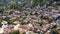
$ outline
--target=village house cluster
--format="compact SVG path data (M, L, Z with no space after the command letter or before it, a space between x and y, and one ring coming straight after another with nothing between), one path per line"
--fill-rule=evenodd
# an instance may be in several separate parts
M19 34L22 34L25 33L25 34L51 34L51 30L52 28L56 28L59 31L58 34L60 34L60 20L59 19L60 18L60 8L59 7L52 7L52 6L48 6L47 7L45 5L42 7L39 6L32 9L28 7L26 8L26 7L24 7L25 9L23 11L19 11L19 10L13 10L11 9L11 11L8 12L6 11L6 12L3 12L3 16L2 17L3 17L3 19L1 23L2 23L2 26L0 27L0 34L11 34L11 33L13 30L19 30ZM11 24L9 24L11 22ZM9 20L11 20L9 21ZM59 18L58 18L59 17ZM12 21L12 22L11 21Z

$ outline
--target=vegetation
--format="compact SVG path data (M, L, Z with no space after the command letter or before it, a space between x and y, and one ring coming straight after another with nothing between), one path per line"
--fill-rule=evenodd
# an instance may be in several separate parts
M51 29L52 34L58 34L58 30L56 28L52 28L54 29Z
M0 26L1 28L2 24L0 21Z
M51 4L53 7L60 7L60 2L55 2Z
M18 20L18 18L14 18L16 19L12 19L12 22L14 22Z
M23 25L26 23L22 21L20 24Z
M2 26L2 22L1 24L2 20L2 15L0 15L0 27Z
M53 20L52 19L48 19L48 22L51 23L52 23Z
M3 14L4 9L0 7L1 9L0 10L0 14Z
M22 9L23 6L24 8L24 4L22 3L14 2L9 2L8 5L9 7L10 5L10 9L17 9L18 10Z
M13 23L10 19L9 17L6 17L4 20L8 22L8 24L13 24Z
M7 8L20 10L23 10L23 7L25 7L26 3L31 2L32 2L32 6L33 4L32 8L39 5L40 6L44 5L42 4L48 4L46 3L52 4L52 6L60 5L60 2L58 2L55 4L53 4L52 0L15 0L13 1L9 0L10 1L2 0L4 1L0 0L0 5L3 9L7 9ZM2 5L3 6L1 6L1 5ZM10 7L8 7L8 6L9 6Z
M10 33L12 34L19 34L19 30L15 30Z

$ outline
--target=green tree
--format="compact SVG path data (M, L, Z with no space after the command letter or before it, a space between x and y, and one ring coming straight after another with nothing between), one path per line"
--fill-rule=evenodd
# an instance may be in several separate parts
M26 23L22 21L20 24L23 25Z
M36 6L40 5L40 6L45 3L49 2L49 3L53 0L28 0L31 2L32 1L34 5L32 6Z
M2 15L0 15L0 27L2 26L2 22L1 24L2 20Z
M13 23L10 19L9 17L6 17L4 20L8 22L8 24L13 24Z
M54 34L58 34L58 30L56 28L52 28L54 29L51 29L51 33Z
M42 5L40 4L44 1L42 0L33 0L33 5L34 3L33 7L34 6Z
M23 8L25 4L23 3L13 2L9 2L8 4L12 10L13 9L22 10L22 8Z
M0 26L1 28L2 24L0 21Z
M1 21L2 22L0 19L0 28L2 25Z
M19 30L15 30L10 33L12 34L19 34Z
M48 22L51 23L52 23L53 20L52 19L48 19Z

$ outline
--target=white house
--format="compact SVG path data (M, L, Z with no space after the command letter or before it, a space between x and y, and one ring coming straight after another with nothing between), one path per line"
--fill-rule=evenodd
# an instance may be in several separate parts
M3 28L0 28L0 34L3 34Z

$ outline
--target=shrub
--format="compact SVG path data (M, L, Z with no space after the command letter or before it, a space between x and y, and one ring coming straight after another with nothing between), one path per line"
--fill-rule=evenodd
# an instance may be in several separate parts
M52 19L48 19L48 22L51 23L52 23L53 20Z
M10 33L12 34L19 34L19 31L17 30L15 30Z
M1 28L2 24L0 21L0 26Z
M51 33L54 34L58 34L58 30L56 28L52 28L54 29L51 29Z
M0 26L1 28L2 24L1 21L2 23L2 18L0 18Z
M26 23L24 22L19 23L22 25L23 25Z

